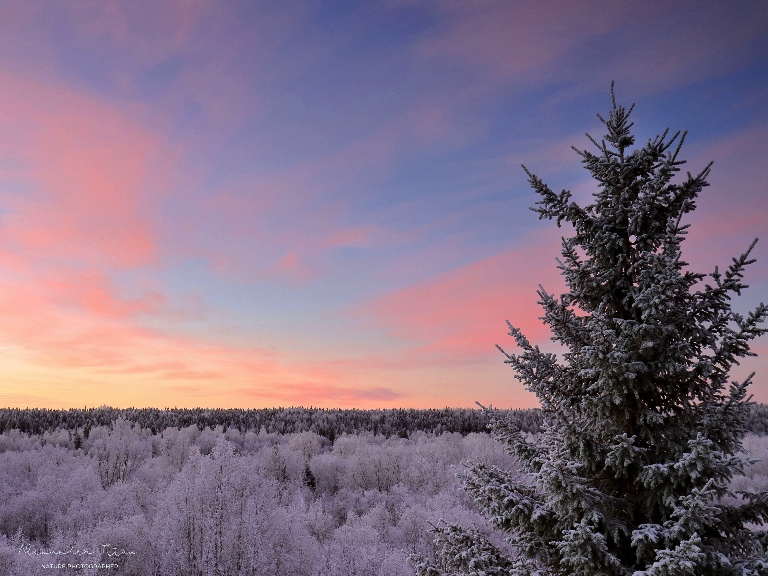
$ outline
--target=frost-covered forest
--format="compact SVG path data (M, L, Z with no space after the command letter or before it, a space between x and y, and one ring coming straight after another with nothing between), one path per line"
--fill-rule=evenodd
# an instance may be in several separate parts
M208 409L204 408L182 409L133 408L120 409L104 406L96 408L72 409L67 410L0 408L0 432L16 429L33 435L62 428L74 431L75 435L86 433L91 427L108 425L120 418L156 432L171 427L180 428L195 425L201 430L219 425L226 429L232 426L242 433L250 430L284 434L310 431L325 437L332 442L337 435L369 432L375 435L401 435L417 431L439 434L446 432L458 432L464 435L473 432L486 432L490 421L487 412L475 409L450 408L438 409L387 409L373 410L309 408L301 407L258 409ZM526 432L539 432L541 424L541 413L539 409L494 411ZM756 434L768 434L768 404L752 404L746 419L747 430Z
M201 428L218 426L237 428L241 433L250 430L271 432L283 434L310 431L326 437L332 442L337 435L367 432L388 436L407 433L419 430L439 434L443 432L458 432L465 435L471 432L486 432L489 421L487 413L476 409L390 409L372 410L307 408L303 407L250 409L208 409L204 408L182 409L131 408L119 409L103 406L95 408L61 410L43 409L0 409L0 432L15 428L23 432L38 434L56 429L85 430L98 425L107 425L121 418L155 431L173 427L186 427L193 424ZM540 410L501 410L524 431L538 432L541 422ZM764 418L768 426L768 407L765 407Z
M467 462L483 462L514 470L513 459L485 432L436 432L428 411L327 411L304 409L277 410L256 429L233 421L160 427L160 419L139 424L126 418L131 413L102 408L89 411L2 411L3 432L0 436L0 574L9 576L46 574L221 575L393 576L414 574L406 558L413 552L429 559L434 553L429 527L442 519L474 527L494 539L483 517L477 513L458 477ZM753 458L763 459L734 480L734 488L768 489L768 435L749 434L743 444ZM510 416L534 427L537 412L513 411ZM56 426L49 424L62 416L87 416L80 426L66 428L66 417ZM254 417L261 411L206 411L218 415ZM40 433L9 425L13 414L17 424L37 423ZM363 423L357 433L345 432L349 419ZM483 419L479 410L454 412L457 423L461 414ZM753 422L764 421L765 407L755 407ZM182 412L145 412L172 419ZM317 430L317 423L332 420L338 425ZM376 435L364 423L377 422L381 428ZM114 415L117 419L98 423L99 415ZM296 431L282 434L270 430L278 426ZM82 563L90 568L67 568Z

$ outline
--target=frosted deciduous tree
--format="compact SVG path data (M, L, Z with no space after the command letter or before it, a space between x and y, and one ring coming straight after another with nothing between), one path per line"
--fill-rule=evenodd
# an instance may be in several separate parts
M731 301L746 288L742 278L754 243L725 270L705 275L690 271L680 255L687 225L680 223L706 185L711 165L683 179L675 178L680 170L679 154L685 135L664 133L635 148L628 111L613 100L613 107L604 123L607 133L601 142L589 137L597 151L576 150L597 184L592 203L583 207L572 200L569 190L556 193L526 168L530 183L539 196L535 209L541 218L572 225L573 235L563 239L560 267L569 291L558 298L539 287L544 322L567 351L560 358L531 344L517 327L509 326L519 351L506 359L524 385L538 396L544 415L543 433L536 442L527 441L518 429L500 420L494 424L497 435L518 458L528 477L520 478L500 468L479 465L469 469L464 482L483 511L507 536L517 555L506 555L492 544L455 525L441 525L436 534L439 551L436 562L414 561L419 575L458 574L503 574L652 576L768 574L768 493L730 493L729 482L748 463L742 451L750 379L730 383L729 370L744 356L752 355L749 342L762 333L768 309L763 303L746 316L733 311Z
M193 455L167 489L155 522L155 540L160 548L167 551L161 558L163 573L170 576L220 574L224 576L239 574L247 551L247 543L244 535L246 502L253 489L253 483L234 454L232 445L221 439L209 456Z
M126 481L140 467L143 462L152 456L152 447L148 430L143 430L122 418L118 418L114 423L111 431L104 427L98 427L90 433L88 443L88 453L93 460L105 488L118 482Z
M163 553L160 558L160 573L169 576L255 576L266 574L277 576L310 576L312 567L317 563L318 546L304 522L303 511L297 504L288 501L294 493L290 486L282 485L275 479L261 475L253 458L236 455L232 444L221 438L208 456L193 455L166 489L152 530L155 544ZM281 497L289 502L281 504Z

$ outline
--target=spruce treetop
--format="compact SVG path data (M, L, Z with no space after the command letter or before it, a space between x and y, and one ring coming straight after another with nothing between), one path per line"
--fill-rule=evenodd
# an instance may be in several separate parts
M532 345L518 328L508 324L519 351L505 354L518 379L539 398L546 421L538 441L528 443L517 428L497 418L495 434L518 459L527 479L498 468L475 466L466 473L466 487L495 526L507 534L513 553L509 558L488 543L461 550L461 527L447 525L436 528L441 551L433 564L421 561L419 574L521 574L647 576L694 574L768 575L768 535L763 528L768 519L768 493L732 493L728 483L747 463L741 448L749 402L747 391L752 376L741 382L729 382L729 372L739 359L751 355L750 342L763 333L768 309L763 303L745 317L732 309L732 300L747 288L742 279L756 241L724 271L706 275L688 270L681 251L688 225L681 222L705 187L712 163L699 172L676 179L685 161L678 159L686 133L666 131L636 148L630 118L633 109L617 105L611 86L612 106L607 118L598 115L608 132L599 142L587 134L595 151L575 149L597 184L592 203L580 207L566 189L557 194L524 166L531 185L539 197L533 210L542 218L572 225L573 235L562 238L562 258L557 261L569 290L558 297L539 286L539 301L553 338L567 349L561 358ZM493 557L505 558L503 572L464 570L478 549L486 555L477 565L493 565ZM464 558L458 565L450 558Z

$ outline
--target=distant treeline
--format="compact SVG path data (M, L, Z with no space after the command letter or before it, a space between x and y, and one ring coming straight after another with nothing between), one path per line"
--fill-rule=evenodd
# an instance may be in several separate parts
M388 436L398 435L405 436L418 430L436 434L446 432L457 432L464 435L474 432L487 432L488 414L480 409L377 409L373 410L308 408L300 407L257 409L245 409L175 408L171 409L141 408L120 409L104 407L63 410L0 408L0 433L14 428L29 434L40 434L58 429L83 430L87 434L91 427L110 425L120 418L156 432L173 427L179 429L195 425L201 430L221 426L225 429L232 427L243 433L249 431L284 434L297 433L310 431L326 437L332 441L341 434L370 433ZM541 422L540 410L504 410L525 432L538 432Z
M396 435L405 436L416 431L438 434L445 432L456 432L464 435L475 432L486 432L489 419L488 413L478 409L455 408L435 409L377 409L373 410L308 408L301 407L258 409L213 409L203 408L183 409L132 408L122 409L103 406L96 408L71 409L67 410L0 408L0 433L14 428L28 434L38 434L59 429L82 430L86 436L91 428L97 426L110 426L119 418L132 422L155 433L172 427L179 429L195 425L201 430L221 426L225 429L232 427L243 433L249 431L285 434L311 431L332 440L341 434L369 433L388 436ZM522 410L494 410L495 413L505 414L525 432L537 433L541 425L541 412L537 409ZM768 404L754 404L747 422L747 431L761 435L768 435Z

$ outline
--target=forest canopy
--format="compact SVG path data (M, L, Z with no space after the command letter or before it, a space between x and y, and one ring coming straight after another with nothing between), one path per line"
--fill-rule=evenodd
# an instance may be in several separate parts
M38 434L59 429L77 431L111 424L120 418L156 432L170 427L181 428L195 424L200 430L219 426L236 428L241 432L251 431L284 434L306 432L314 432L331 440L344 433L372 433L386 436L408 434L418 431L430 433L455 432L464 435L475 432L487 432L489 413L484 410L461 408L427 409L383 409L375 410L296 407L253 409L159 408L116 408L102 407L63 410L0 408L0 432L15 429L25 433ZM540 431L541 415L540 409L513 409L493 411L500 416L507 417L524 431L534 433ZM747 431L759 435L768 434L768 404L753 404L746 421Z

